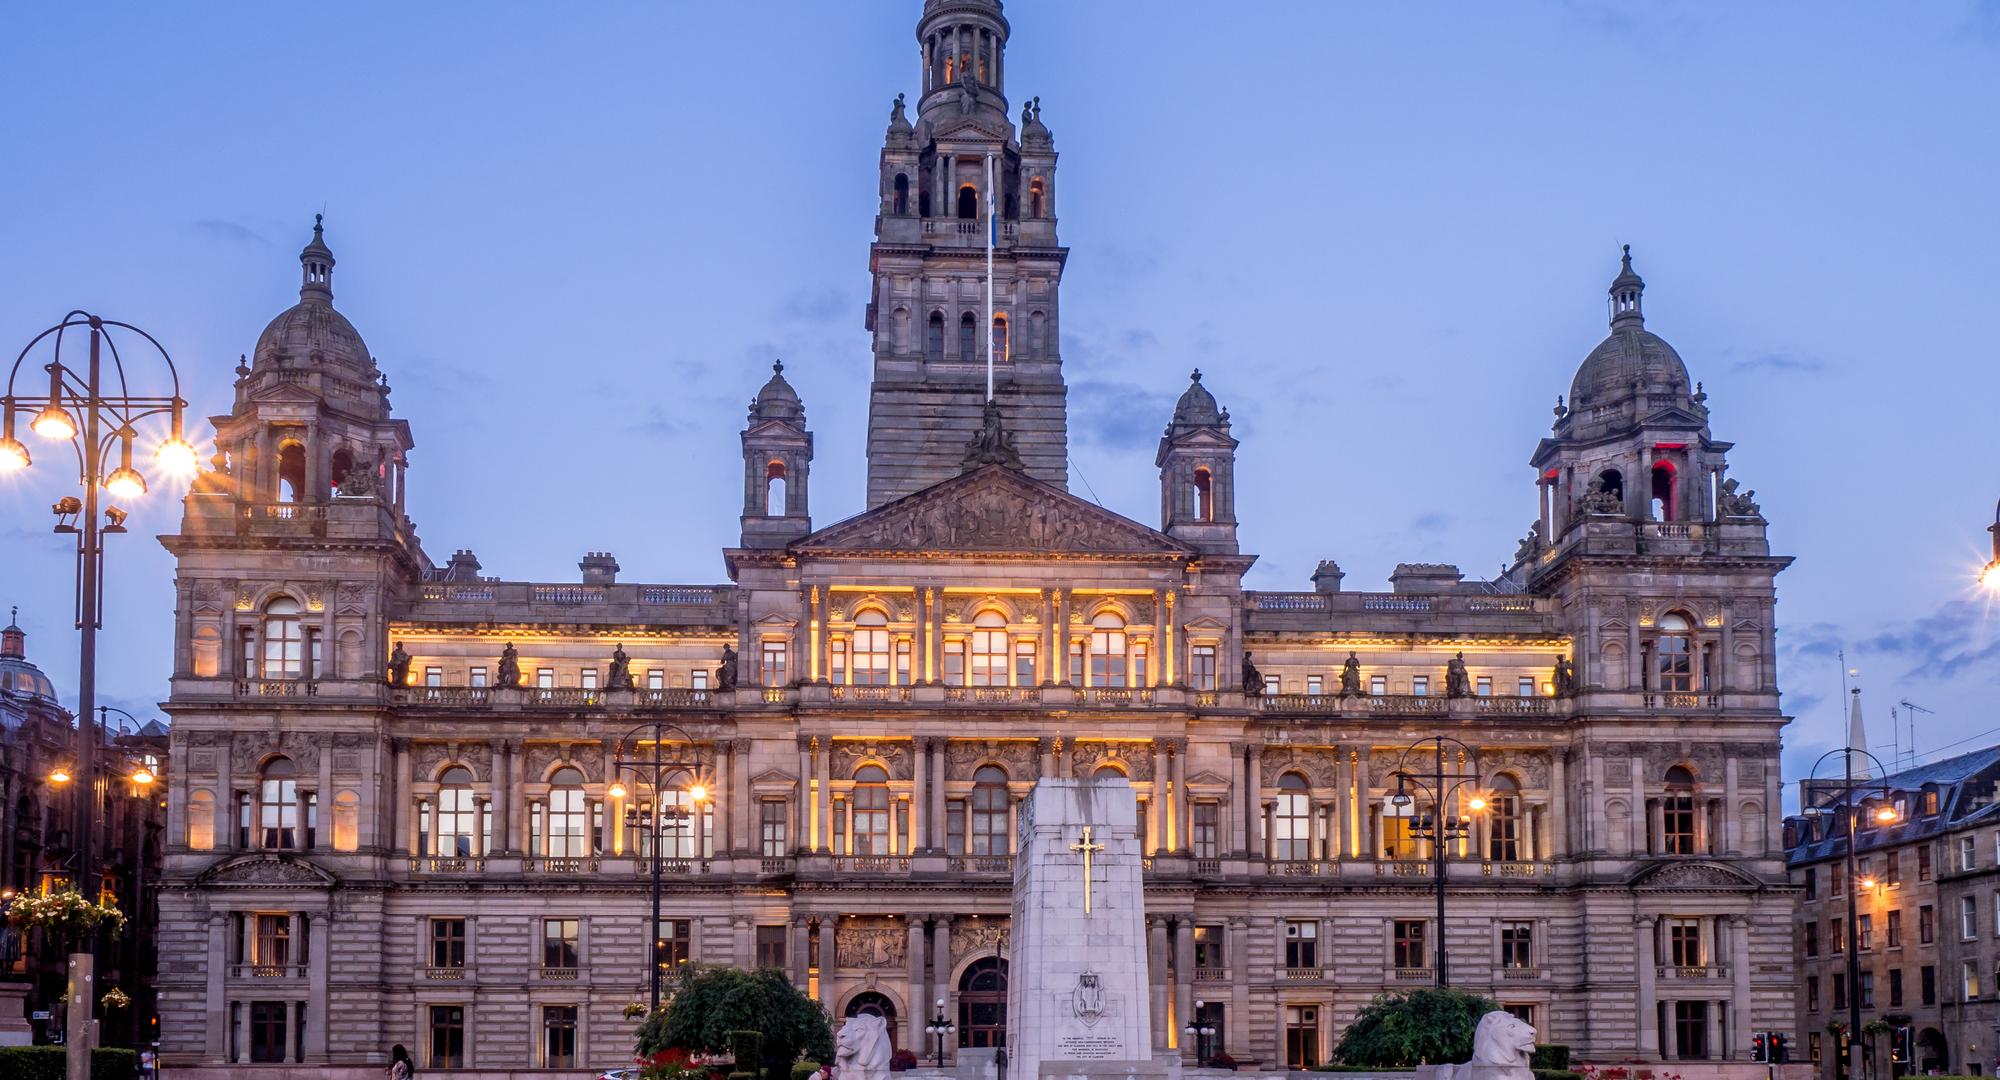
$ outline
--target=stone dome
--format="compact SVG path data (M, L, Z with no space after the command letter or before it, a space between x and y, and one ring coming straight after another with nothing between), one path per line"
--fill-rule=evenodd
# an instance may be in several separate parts
M1649 396L1688 397L1692 388L1686 365L1668 342L1644 328L1642 304L1644 281L1632 268L1629 244L1624 248L1620 272L1608 289L1611 333L1584 359L1573 380L1568 405L1571 412L1621 401L1642 390Z
M1202 375L1197 368L1191 375L1191 384L1176 403L1173 423L1185 425L1219 425L1222 421L1221 411L1215 398L1201 383Z
M55 702L57 697L53 683L40 668L25 658L25 632L11 619L10 624L0 631L0 691Z
M782 359L774 362L772 376L760 390L752 404L752 416L763 419L803 417L803 408L801 399L782 374L783 368Z
M276 316L260 334L252 356L253 371L269 366L292 367L316 366L327 363L341 364L372 379L375 373L373 358L355 327L332 306L331 274L335 261L323 238L323 220L316 215L312 239L301 252L302 280L299 303Z

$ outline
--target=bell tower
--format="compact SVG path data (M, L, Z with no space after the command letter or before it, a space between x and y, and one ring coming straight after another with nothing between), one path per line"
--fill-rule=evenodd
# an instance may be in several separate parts
M806 425L802 402L782 373L784 365L779 360L773 364L773 375L751 403L746 427L741 436L744 461L744 503L741 519L741 548L778 548L811 532L807 487L814 440Z
M1067 486L1066 395L1060 357L1058 294L1067 252L1057 241L1055 205L1056 154L1037 99L1023 103L1018 129L1010 116L1004 78L1009 29L998 0L928 0L916 29L923 69L915 122L900 95L894 101L880 161L879 207L870 261L873 288L865 319L874 354L868 438L868 507L880 505L957 475L964 446L980 427L987 391L987 360L992 358L993 396L1031 476L1058 486Z
M1201 372L1196 369L1160 441L1155 461L1161 475L1162 531L1209 554L1237 554L1237 524L1233 508L1233 464L1237 441L1231 436L1229 415L1203 385Z

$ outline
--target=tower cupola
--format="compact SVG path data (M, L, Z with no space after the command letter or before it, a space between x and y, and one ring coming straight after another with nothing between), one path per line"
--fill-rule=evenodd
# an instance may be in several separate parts
M1009 28L998 0L927 0L916 31L924 64L920 112L927 114L950 96L959 96L975 108L995 109L1004 115L1008 109L1004 91L1004 57Z
M312 238L302 251L300 257L302 272L301 300L330 304L332 299L331 274L335 260L323 237L323 214L316 214Z

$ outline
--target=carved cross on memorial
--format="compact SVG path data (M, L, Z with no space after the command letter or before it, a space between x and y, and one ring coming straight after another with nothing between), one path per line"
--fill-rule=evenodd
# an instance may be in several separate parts
M1106 850L1105 845L1092 842L1092 827L1086 824L1082 829L1081 841L1068 846L1070 852L1081 852L1083 859L1083 913L1089 915L1092 911L1092 854Z

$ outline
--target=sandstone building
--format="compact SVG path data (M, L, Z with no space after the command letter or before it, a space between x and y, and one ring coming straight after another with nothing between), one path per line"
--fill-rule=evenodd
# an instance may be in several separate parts
M1239 432L1198 374L1162 422L1159 519L1137 522L1067 493L1055 150L1035 101L1015 112L1005 94L1007 23L996 0L927 0L917 26L923 90L912 117L899 98L883 145L868 321L874 339L865 510L816 528L809 490L816 452L804 405L779 369L754 394L743 429L741 535L721 584L623 582L614 556L591 552L570 581L485 578L469 550L435 562L412 531L403 489L414 437L355 328L332 305L333 254L315 228L299 299L259 337L170 549L179 558L172 812L160 987L167 1064L195 1069L261 1061L374 1068L399 1041L429 1067L611 1067L627 1060L655 935L664 959L781 967L839 1017L871 1010L928 1057L922 1026L942 998L966 1049L1004 1039L1013 814L1037 777L1122 774L1140 790L1145 850L1152 1024L1160 1049L1195 1054L1178 1033L1199 1010L1241 1061L1322 1062L1347 1018L1377 991L1429 985L1437 934L1447 937L1452 985L1486 991L1584 1058L1748 1059L1753 1031L1794 1029L1791 887L1780 841L1774 577L1790 560L1770 554L1756 505L1735 491L1701 391L1672 347L1646 328L1629 256L1610 289L1611 333L1583 360L1550 432L1532 448L1534 529L1501 579L1467 582L1452 566L1403 565L1386 592L1350 592L1329 560L1303 592L1245 590L1238 512L1233 474ZM1403 749L1439 733L1455 739L1452 767L1478 773L1483 813L1459 790L1446 814L1472 824L1448 845L1450 912L1434 922L1423 797L1393 803ZM661 719L681 728L709 798L647 789L616 769L628 732ZM668 878L661 922L648 929L649 833L632 820L661 807L687 812L662 844ZM984 245L997 235L995 318L985 318ZM995 356L994 406L986 406L985 349ZM986 220L988 157L999 221Z

